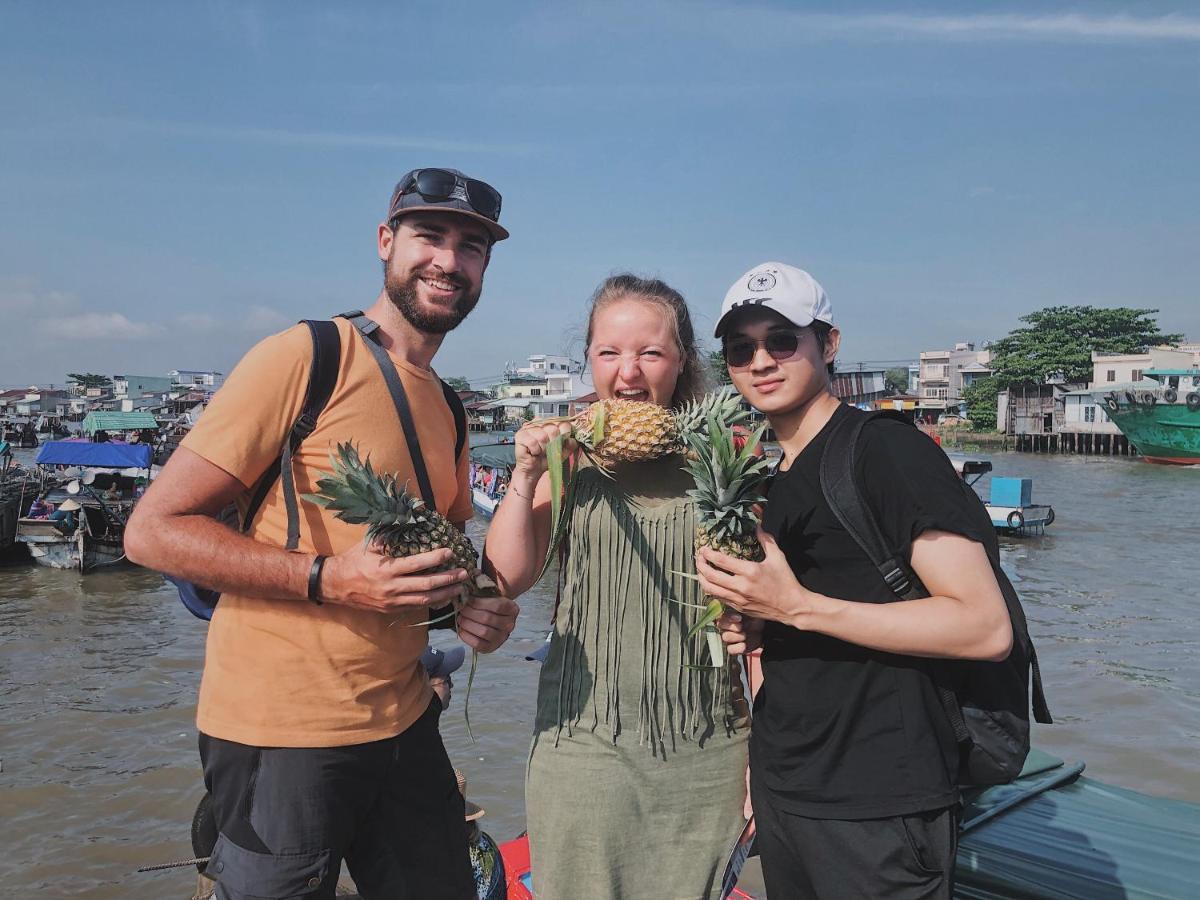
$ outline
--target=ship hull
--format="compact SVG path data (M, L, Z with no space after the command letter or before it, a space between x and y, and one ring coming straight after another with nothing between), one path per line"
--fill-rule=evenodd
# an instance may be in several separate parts
M1200 465L1200 409L1192 410L1184 403L1127 404L1122 401L1115 410L1110 407L1108 413L1110 418L1148 462L1172 465Z

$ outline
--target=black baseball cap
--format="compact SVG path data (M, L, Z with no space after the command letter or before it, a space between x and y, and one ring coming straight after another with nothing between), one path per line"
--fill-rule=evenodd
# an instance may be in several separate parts
M391 197L386 221L390 223L401 215L421 211L453 211L472 218L483 224L496 242L510 237L508 230L501 226L498 221L502 197L491 185L465 175L460 170L445 168L420 168L406 173L396 185Z

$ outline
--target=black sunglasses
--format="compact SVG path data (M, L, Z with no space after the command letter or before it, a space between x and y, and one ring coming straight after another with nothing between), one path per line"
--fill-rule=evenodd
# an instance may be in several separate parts
M723 352L726 363L729 367L740 368L749 365L761 345L775 361L783 361L793 356L797 351L803 331L770 331L762 341L746 337L735 337L724 343Z
M428 168L411 172L401 183L397 197L416 192L426 201L440 202L456 198L463 199L479 214L494 221L498 221L502 201L500 193L485 182L460 176L444 169Z

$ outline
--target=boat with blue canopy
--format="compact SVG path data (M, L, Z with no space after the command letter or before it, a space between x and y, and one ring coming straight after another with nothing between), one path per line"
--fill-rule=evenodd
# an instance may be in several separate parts
M78 440L46 441L39 449L34 461L42 472L41 489L26 499L17 522L15 539L26 546L34 563L55 568L76 570L85 574L98 568L124 561L123 532L133 506L152 476L152 449L151 445L114 442L96 443ZM30 508L35 498L38 502L36 510Z

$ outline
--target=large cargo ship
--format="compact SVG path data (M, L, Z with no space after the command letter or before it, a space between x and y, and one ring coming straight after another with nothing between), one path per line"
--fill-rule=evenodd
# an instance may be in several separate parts
M1143 381L1133 384L1119 385L1107 390L1094 392L1094 396L1106 407L1109 417L1148 462L1167 464L1200 464L1200 368L1186 369L1151 369L1143 372Z

